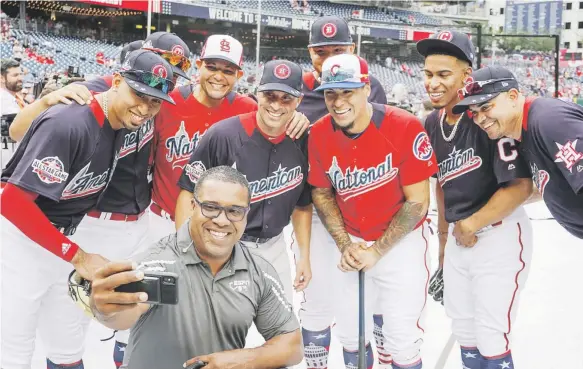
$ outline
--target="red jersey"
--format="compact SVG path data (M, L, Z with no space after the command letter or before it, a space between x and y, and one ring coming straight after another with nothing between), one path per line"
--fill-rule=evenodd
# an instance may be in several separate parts
M184 167L188 162L192 152L206 131L215 123L228 118L257 110L257 105L254 99L231 92L224 99L220 106L213 108L206 107L193 97L192 86L188 85L177 88L170 94L176 103L174 107L165 103L155 119L155 129L153 147L154 162L153 173L153 187L152 200L169 214L174 215L177 198L180 191L178 183Z
M310 167L308 181L313 186L323 188L335 188L336 200L342 213L346 230L351 234L369 241L376 241L388 227L393 217L401 207L405 200L402 188L427 179L437 172L437 162L428 135L417 118L413 115L399 108L372 103L373 111L371 123L362 134L355 138L350 138L342 131L334 127L331 116L327 115L312 126L309 137L308 151Z

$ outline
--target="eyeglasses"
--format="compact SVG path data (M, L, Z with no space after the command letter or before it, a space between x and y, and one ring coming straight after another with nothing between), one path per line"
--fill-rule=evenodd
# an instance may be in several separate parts
M210 219L214 219L220 216L220 214L224 211L227 218L228 219L233 222L237 222L243 220L246 215L250 209L250 206L246 207L234 206L223 207L213 203L201 202L194 195L194 201L200 206L202 214L206 217Z
M483 86L502 81L513 80L515 79L511 78L502 78L500 79L492 79L484 81L473 81L466 84L463 88L458 90L458 96L462 99L466 97L475 95L479 94L483 92Z
M174 89L174 82L170 80L161 77L150 72L143 71L137 70L128 70L128 71L119 72L123 77L130 76L129 78L153 88L157 89L166 94Z
M152 51L159 55L172 65L179 68L185 72L191 68L192 64L190 60L186 56L165 50L154 48L144 48L144 49Z

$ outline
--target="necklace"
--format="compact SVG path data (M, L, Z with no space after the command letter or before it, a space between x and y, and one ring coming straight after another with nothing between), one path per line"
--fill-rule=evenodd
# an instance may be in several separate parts
M455 124L449 136L445 135L444 127L444 123L446 115L445 111L441 117L440 126L443 139L447 142L451 142L455 136L458 126L464 115L462 112L462 114L458 119Z
M109 120L108 113L108 100L107 93L104 93L102 98L103 108L104 114L107 120Z

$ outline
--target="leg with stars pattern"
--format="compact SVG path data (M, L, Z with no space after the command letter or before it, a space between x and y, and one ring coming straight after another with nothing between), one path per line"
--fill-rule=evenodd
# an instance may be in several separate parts
M461 346L460 348L463 367L465 369L482 369L482 363L484 359L477 348L478 347L467 347Z
M510 350L504 354L496 357L484 357L484 360L480 369L513 369L515 368Z

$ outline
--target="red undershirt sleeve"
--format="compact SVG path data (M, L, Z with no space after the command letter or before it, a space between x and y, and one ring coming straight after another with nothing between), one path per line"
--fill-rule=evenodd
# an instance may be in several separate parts
M15 226L33 241L52 253L69 263L76 253L79 247L60 232L55 227L36 204L34 201L38 195L32 192L23 189L13 184L7 183L0 196L2 204L0 208L0 213Z

